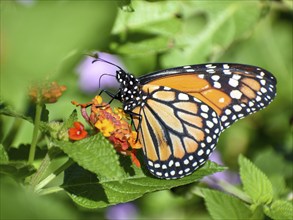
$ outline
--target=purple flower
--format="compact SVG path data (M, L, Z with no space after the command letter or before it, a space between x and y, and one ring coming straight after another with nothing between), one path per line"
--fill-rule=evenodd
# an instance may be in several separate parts
M32 6L37 3L36 2L35 0L16 0L16 2L18 2L20 4L27 6Z
M123 203L121 204L115 205L108 208L107 207L106 214L106 218L109 220L126 220L137 219L137 217L138 211L136 206L132 203Z
M218 172L212 175L204 177L202 180L202 182L206 183L208 185L213 188L221 188L218 184L219 181L225 181L233 185L236 185L241 183L239 175L235 172L234 172L227 170L226 171L220 172ZM224 165L220 154L216 149L211 155L209 159L214 162L220 165Z
M116 79L116 75L117 67L104 62L99 61L94 63L91 62L95 59L91 57L88 57L78 66L77 71L80 77L79 81L79 85L81 90L87 93L92 93L96 92L100 89L113 88L120 87ZM103 53L99 52L98 55L100 58L115 64L119 66L124 69L125 69L118 57L107 53ZM108 75L102 75L104 74L110 74Z

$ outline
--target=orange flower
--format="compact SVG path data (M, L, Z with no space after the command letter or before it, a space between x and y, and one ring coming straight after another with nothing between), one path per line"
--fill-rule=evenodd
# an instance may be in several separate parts
M76 102L72 102L75 106L80 106L82 115L89 124L99 132L101 132L113 145L116 150L121 154L130 156L134 164L140 167L139 161L136 157L136 153L135 149L138 149L142 147L140 143L137 139L137 132L132 131L130 124L127 122L128 118L127 114L123 110L119 108L115 108L113 111L109 104L103 102L101 96L96 96L90 103L80 104ZM86 108L91 106L90 114L87 113Z
M133 149L138 149L142 148L142 146L140 142L138 141L137 140L137 132L133 131L132 130L131 135L128 139L128 142Z
M84 127L82 123L78 122L74 122L73 125L75 127L73 127L68 130L69 138L72 140L80 140L85 138L86 136L87 138L87 131L84 130Z
M140 162L136 156L136 150L133 150L129 152L129 154L133 163L139 168L141 167L141 166Z
M66 89L66 86L62 85L61 86L56 82L42 82L44 83L36 84L30 87L29 91L29 95L34 102L43 103L53 103L57 102L58 99Z

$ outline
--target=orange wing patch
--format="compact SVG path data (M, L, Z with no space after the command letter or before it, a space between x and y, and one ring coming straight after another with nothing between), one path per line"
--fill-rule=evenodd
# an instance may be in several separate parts
M240 88L240 90L244 95L250 99L254 99L256 96L255 90L254 92L250 87L249 87L245 85L242 85Z
M156 147L154 142L152 138L148 128L147 125L146 117L148 117L148 115L145 115L142 119L140 126L141 126L141 130L144 132L139 132L141 143L142 143L144 152L146 152L148 158L149 158L154 161L159 159L156 151ZM146 151L146 147L147 145L147 149ZM138 123L139 122L135 123L138 124ZM137 118L136 120L138 121Z
M179 111L178 112L178 116L183 120L186 122L191 123L191 122L197 127L201 128L203 126L202 119L201 117L194 115L189 114Z
M174 106L179 109L184 109L184 110L189 112L193 114L196 114L198 111L198 106L196 104L188 102L175 102L177 103L173 103L173 107Z
M181 121L176 117L174 117L175 111L174 113L174 109L166 105L151 99L147 101L147 104L155 111L153 112L159 113L161 120L168 123L171 127L175 129L179 132L183 132L183 127Z
M186 137L183 139L185 147L188 153L192 153L196 151L198 147L198 144L193 140L190 138Z
M231 103L231 99L226 93L212 87L208 81L199 77L195 74L186 74L182 73L182 75L172 75L160 78L152 81L151 84L153 85L157 85L169 87L183 92L193 96L201 100L207 104L214 109L219 116L223 112L221 111Z
M171 133L170 135L170 139L171 139L173 146L173 150L174 148L173 153L174 157L179 158L183 158L184 154L185 156L185 151L179 137Z
M167 101L173 101L175 100L175 96L174 92L170 91L156 91L158 92L154 93L153 98L159 99Z
M151 82L152 85L156 85L169 87L186 93L193 92L200 92L203 90L210 88L210 85L208 81L204 79L199 78L196 74L187 74L183 73L179 75L171 75L159 78Z
M242 82L246 84L247 85L249 85L249 87L256 91L258 91L261 87L260 83L257 81L253 79L249 78L246 78L242 79Z

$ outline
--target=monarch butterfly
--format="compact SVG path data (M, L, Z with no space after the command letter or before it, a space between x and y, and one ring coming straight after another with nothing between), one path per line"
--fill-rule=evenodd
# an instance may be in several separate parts
M114 98L122 102L124 111L130 115L137 131L139 139L142 144L145 159L149 172L156 177L164 179L176 179L189 175L205 163L217 144L220 133L238 120L267 106L274 98L276 94L276 78L269 72L259 67L241 64L223 63L214 63L182 66L163 70L151 73L138 78L114 64L102 59L98 58L92 62L102 61L117 67L116 78L120 84L120 88L116 94L107 93Z

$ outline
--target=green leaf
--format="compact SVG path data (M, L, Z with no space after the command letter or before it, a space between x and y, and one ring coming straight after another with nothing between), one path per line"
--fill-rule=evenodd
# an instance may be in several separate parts
M8 155L10 160L13 161L25 161L28 159L29 155L30 147L32 145L28 144L21 144L16 148L12 147L7 150ZM41 159L39 160L43 159L47 152L47 149L38 147L37 149L36 147L35 158L36 160Z
M179 186L188 184L197 181L207 175L224 170L224 168L219 166L214 163L208 161L204 166L189 176L176 180L164 180L155 178L150 175L146 176L145 171L133 167L133 172L127 176L125 175L123 181L113 180L99 180L96 175L76 165L74 165L67 170L66 170L62 187L67 191L72 199L78 204L87 208L100 208L119 203L122 203L134 200L144 195L144 194L160 190L164 190Z
M6 116L18 118L23 119L32 123L33 123L33 119L30 117L28 117L13 110L10 106L3 102L0 102L0 115L4 115Z
M169 50L171 54L167 53L162 57L163 65L168 67L169 66L206 62L208 60L214 60L225 51L225 49L248 32L257 24L263 7L264 6L257 1L214 1L212 3L205 1L177 1L178 8L176 13L182 16L180 27L176 33L173 33L172 41L173 43ZM250 16L247 16L247 11L251 11Z
M125 43L115 48L115 52L121 54L126 54L130 56L136 56L148 54L154 54L165 51L169 48L168 44L169 38L163 36L159 37L155 37L153 36L146 39L145 39L141 42L133 42L129 40ZM136 35L140 35L137 32L133 34Z
M2 144L0 144L0 164L7 163L9 160L7 153L4 148Z
M27 164L27 162L16 161L18 162L13 162L1 163L0 166L0 173L3 174L13 177L15 179L20 181L34 173L37 170L31 164Z
M280 175L280 170L282 170L282 176L289 177L292 175L292 167L293 163L289 161L286 161L284 157L277 152L272 149L273 148L269 148L265 150L261 152L260 152L254 160L255 165L261 169L266 175L271 176Z
M154 33L161 33L161 35L164 31L167 35L173 34L179 30L176 24L173 19L175 18L176 13L178 13L180 9L181 3L177 2L171 2L167 1L163 2L158 2L154 4L149 2L143 1L136 1L132 3L135 9L135 13L125 13L119 10L117 21L114 26L113 33L116 34L126 33L130 30L149 30ZM173 21L174 26L170 25L170 20ZM143 14L152 16L140 16ZM164 25L165 21L169 26Z
M252 213L247 205L239 199L230 195L228 195L222 192L213 190L206 189L202 189L204 196L205 202L208 210L213 219L248 219L251 217Z
M271 218L274 219L278 220L278 219L282 220L289 219L287 220L292 220L293 218L293 206L290 202L282 200L276 200L269 206L265 206L264 209L265 214Z
M62 128L58 131L58 139L61 140L65 140L62 138L68 137L68 129L71 127L73 127L73 123L77 121L78 121L77 111L75 108L69 117L63 124Z
M100 133L96 135L73 143L64 141L56 141L55 145L64 151L65 153L82 167L96 174L101 181L106 180L116 180L120 181L124 175L123 171L120 165L118 160L118 156L114 148L106 138Z
M63 126L63 129L67 129L73 126L73 123L78 120L77 114L77 110L75 109L74 109L69 117L65 122Z
M251 198L254 204L257 206L261 204L267 204L271 202L273 198L273 190L271 182L269 180L265 174L261 171L250 161L246 158L240 154L239 159L240 171L240 175L243 185L245 191Z

